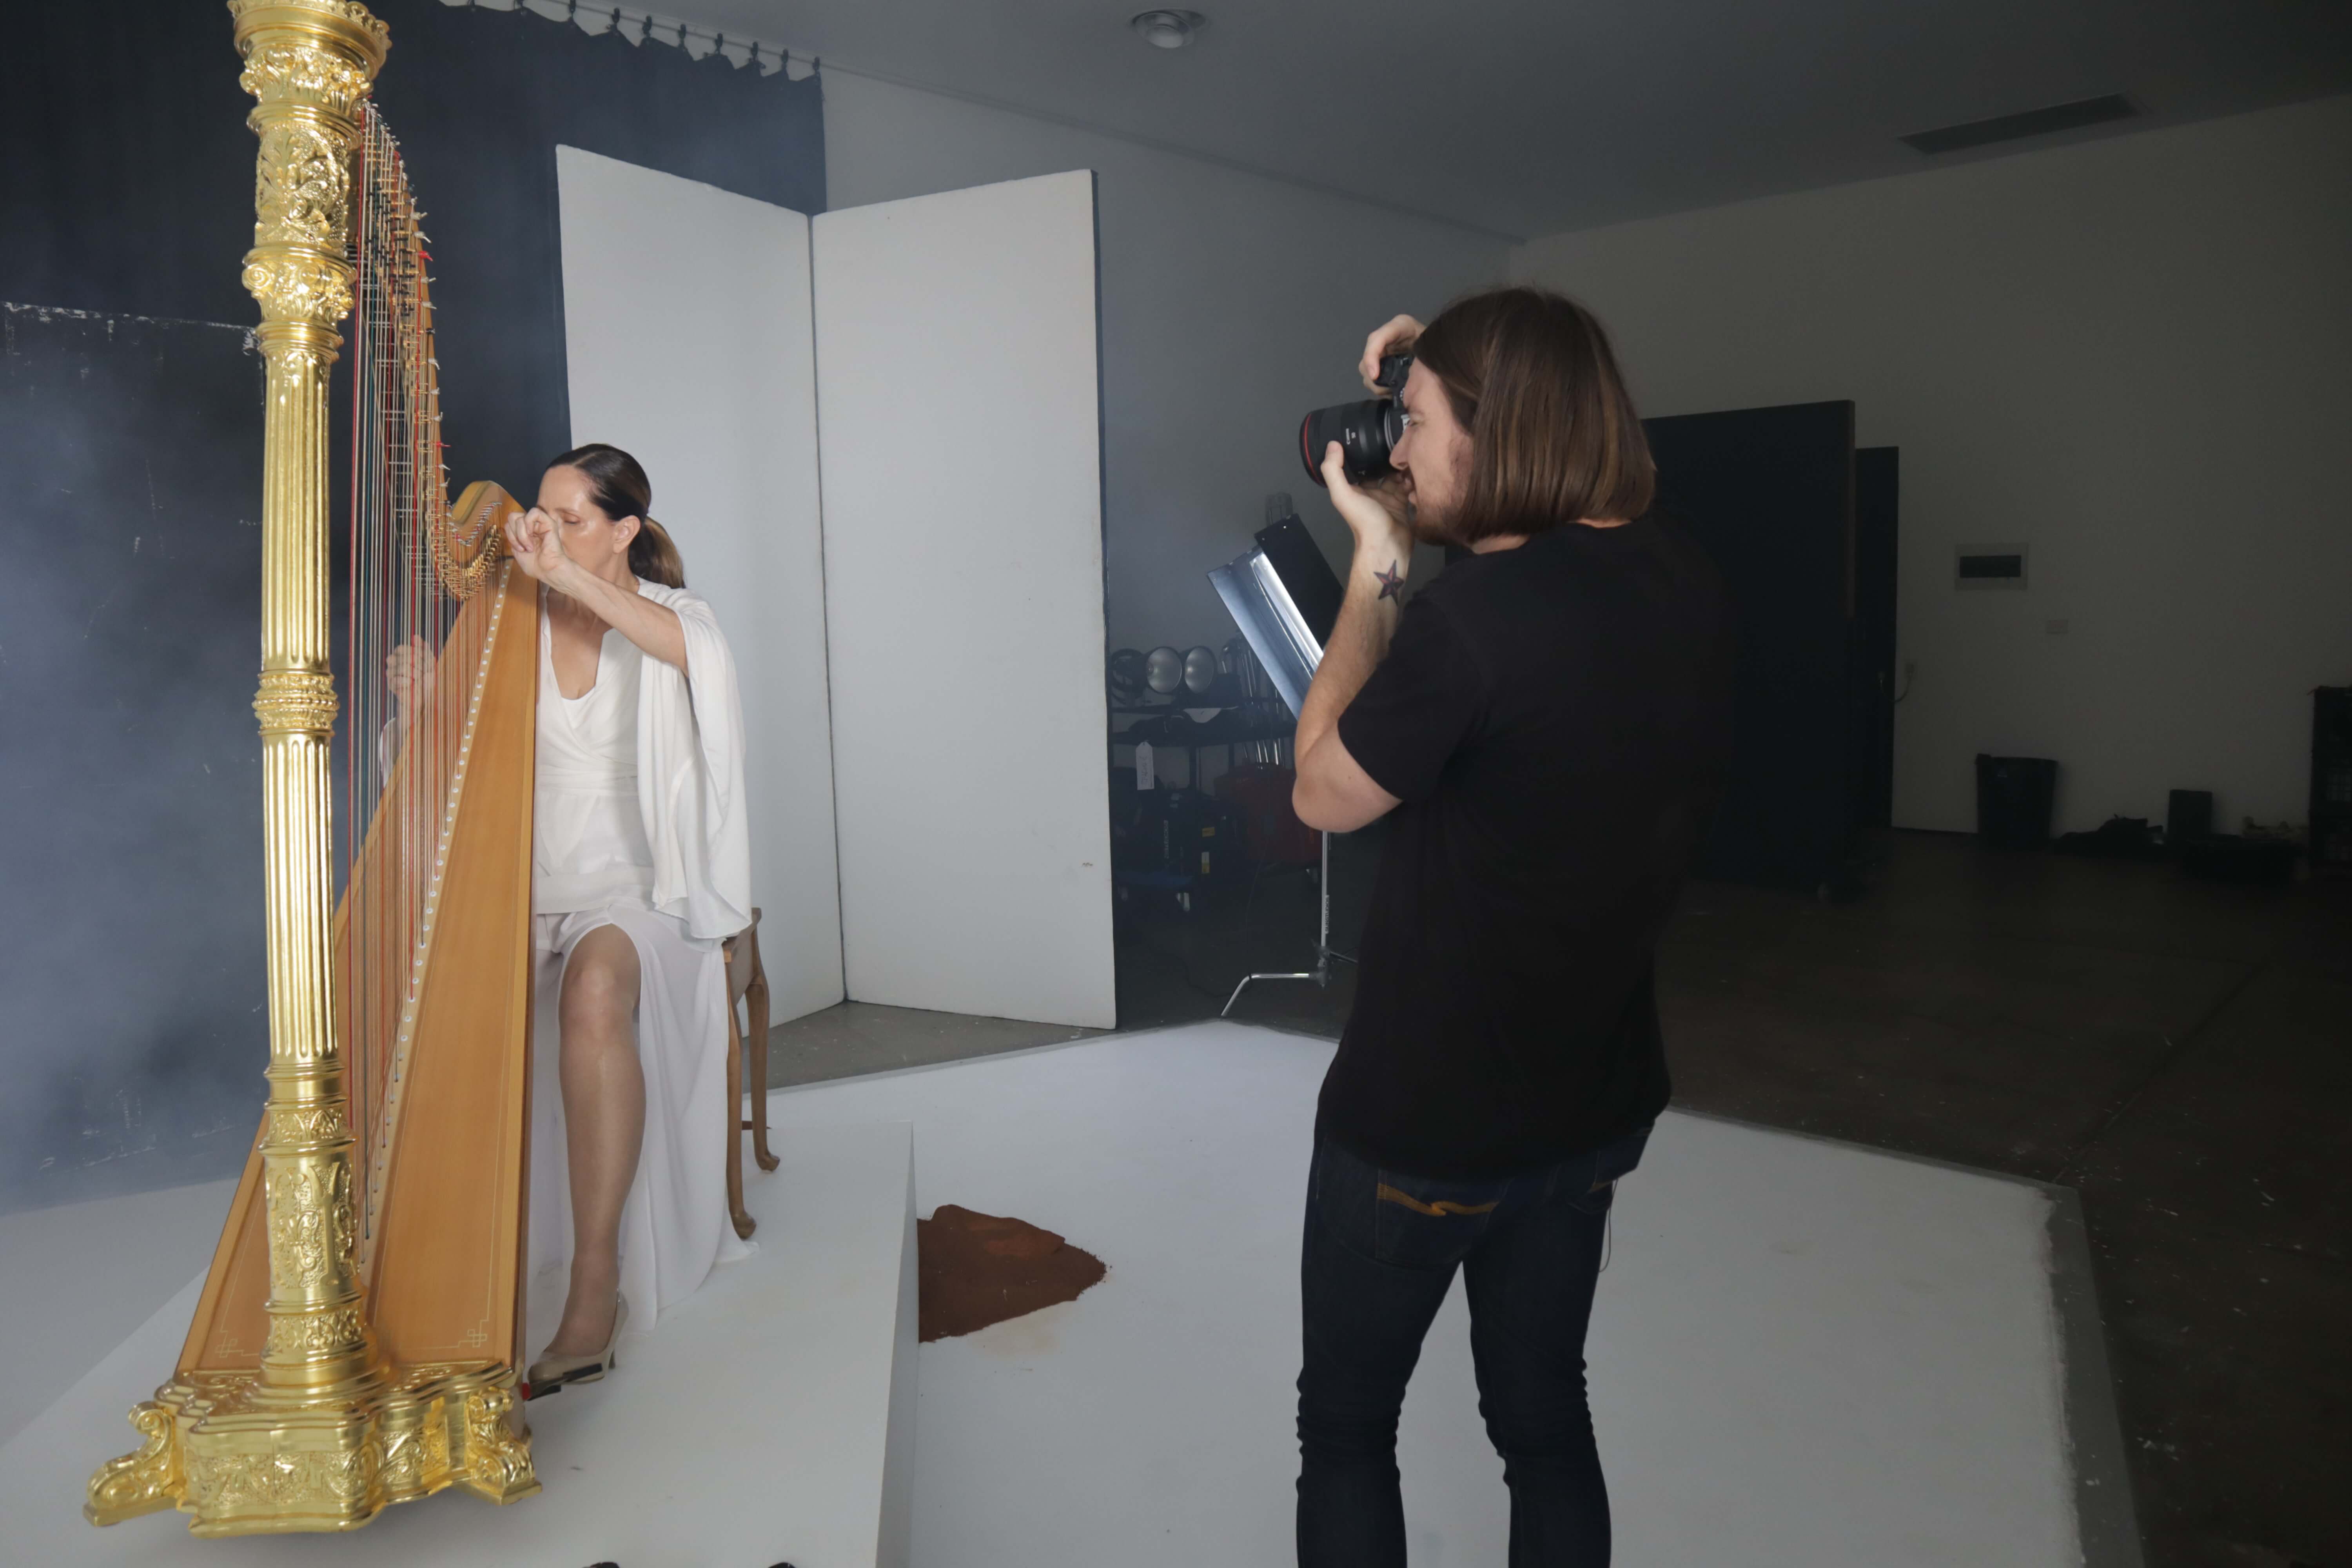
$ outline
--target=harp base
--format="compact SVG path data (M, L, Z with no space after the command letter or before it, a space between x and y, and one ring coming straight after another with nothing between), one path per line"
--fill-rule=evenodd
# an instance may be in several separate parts
M100 1527L171 1507L192 1515L190 1530L198 1536L351 1531L365 1526L386 1507L457 1486L499 1504L519 1500L541 1490L532 1465L530 1434L518 1411L511 1367L439 1364L402 1369L395 1381L360 1393L349 1403L286 1407L250 1374L191 1373L162 1388L129 1415L146 1441L139 1450L102 1465L90 1480L84 1517Z

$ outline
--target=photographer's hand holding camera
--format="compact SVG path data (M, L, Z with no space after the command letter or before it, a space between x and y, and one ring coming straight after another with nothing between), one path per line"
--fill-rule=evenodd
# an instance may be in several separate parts
M1354 552L1343 609L1299 719L1296 738L1298 781L1295 806L1308 826L1350 832L1385 815L1401 803L1357 765L1335 733L1338 719L1387 651L1402 605L1421 518L1428 519L1428 542L1448 543L1442 520L1456 504L1473 451L1468 432L1455 417L1444 390L1427 369L1412 363L1408 354L1423 329L1413 317L1401 314L1370 335L1359 369L1368 391L1391 395L1402 415L1387 458L1391 471L1352 481L1341 440L1329 441L1323 454L1319 477L1354 539ZM1481 552L1524 543L1523 535L1499 535L1478 542ZM1401 367L1407 371L1401 384L1390 385Z
M1456 1268L1465 1274L1482 1406L1512 1493L1512 1563L1606 1563L1609 1507L1585 1400L1580 1354L1615 1182L1633 1168L1669 1092L1652 978L1654 948L1721 786L1730 752L1732 625L1721 583L1695 541L1650 510L1654 476L1645 440L1601 324L1573 301L1534 289L1505 289L1461 300L1426 327L1401 315L1370 336L1360 368L1368 386L1393 400L1317 411L1302 428L1302 449L1355 540L1342 608L1298 718L1295 806L1308 826L1341 832L1391 819L1363 936L1356 1003L1320 1097L1304 1246L1298 1548L1301 1564L1402 1568L1405 1551L1394 1437L1406 1382ZM1402 592L1416 542L1462 547L1408 602Z

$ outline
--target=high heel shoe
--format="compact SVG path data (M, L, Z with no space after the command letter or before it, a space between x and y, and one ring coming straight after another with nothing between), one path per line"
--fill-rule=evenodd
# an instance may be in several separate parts
M615 1347L625 1324L628 1310L625 1297L617 1294L612 1330L604 1347L599 1352L575 1355L548 1355L532 1363L525 1375L533 1399L572 1384L600 1380L617 1365Z

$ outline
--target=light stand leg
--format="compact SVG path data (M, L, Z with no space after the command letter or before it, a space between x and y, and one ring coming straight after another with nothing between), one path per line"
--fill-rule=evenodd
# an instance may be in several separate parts
M1355 963L1349 955L1336 952L1330 946L1331 913L1330 879L1330 834L1327 831L1320 833L1320 868L1318 873L1318 928L1315 968L1309 972L1250 973L1240 980L1219 1016L1228 1016L1244 991L1253 983L1262 981L1308 981L1322 988L1329 987L1332 960Z

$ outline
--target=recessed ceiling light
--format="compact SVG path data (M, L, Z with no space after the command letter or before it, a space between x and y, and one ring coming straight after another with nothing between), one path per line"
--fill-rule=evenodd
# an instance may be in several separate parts
M1207 20L1199 13L1187 10L1154 9L1139 14L1131 19L1130 26L1155 47L1172 50L1185 47Z

